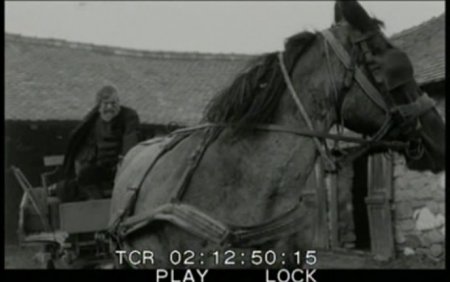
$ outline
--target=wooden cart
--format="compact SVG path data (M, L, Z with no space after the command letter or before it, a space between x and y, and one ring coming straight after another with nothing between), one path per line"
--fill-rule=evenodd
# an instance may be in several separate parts
M112 268L112 258L109 251L109 242L105 231L108 225L110 204L110 199L92 200L80 202L61 203L58 198L48 196L47 176L52 173L43 173L42 178L42 187L32 187L27 179L19 168L12 167L13 172L24 192L19 210L19 241L22 246L40 246L40 252L36 254L36 258L44 269L61 268ZM48 157L43 159L46 165L57 165L63 162L61 157L59 162L55 162L56 157Z

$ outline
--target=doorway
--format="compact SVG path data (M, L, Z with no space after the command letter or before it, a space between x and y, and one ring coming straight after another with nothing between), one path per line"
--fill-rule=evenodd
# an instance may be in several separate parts
M353 209L352 212L354 224L354 231L355 237L354 248L359 250L370 251L371 243L369 224L369 218L365 200L368 195L368 156L362 156L353 161L353 178L351 190L352 198L352 205Z
M337 187L339 207L337 210L339 221L338 227L340 245L347 249L352 249L360 251L367 252L387 258L394 257L394 241L391 205L393 186L393 158L391 153L375 153L374 154L363 156L357 159L351 164L344 168L339 173L339 182Z

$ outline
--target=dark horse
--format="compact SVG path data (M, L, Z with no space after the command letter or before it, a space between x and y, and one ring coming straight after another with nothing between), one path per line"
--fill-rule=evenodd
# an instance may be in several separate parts
M111 209L111 232L115 248L127 250L152 250L155 260L139 266L164 268L181 267L198 267L202 268L268 266L278 267L287 263L298 264L296 250L304 251L321 247L316 240L316 214L318 207L316 191L306 191L305 182L313 171L316 161L321 157L333 165L328 153L321 147L327 131L335 124L342 124L348 129L371 137L374 142L397 142L407 146L394 147L405 155L410 169L438 172L444 169L445 126L427 95L422 93L413 76L413 69L408 57L389 42L381 31L381 22L369 16L356 1L338 1L335 6L335 24L328 30L318 33L303 32L288 38L283 53L270 53L260 57L227 88L213 98L204 115L205 125L172 133L169 137L146 141L135 147L126 155L116 176Z

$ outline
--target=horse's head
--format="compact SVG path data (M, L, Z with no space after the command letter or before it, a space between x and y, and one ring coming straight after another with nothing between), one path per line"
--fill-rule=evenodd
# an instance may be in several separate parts
M389 42L380 29L381 22L368 16L365 10L355 1L338 1L335 6L335 23L329 30L322 33L328 47L324 48L332 70L328 73L335 82L335 98L338 121L350 130L379 139L410 142L408 148L400 151L405 155L408 167L412 169L439 172L445 168L445 129L444 122L434 107L431 99L422 92L414 78L412 65L407 55ZM337 49L343 48L349 59L347 63ZM360 76L365 76L370 85L363 81Z
M380 29L381 22L368 16L365 10L355 1L337 1L335 9L335 24L329 29L317 34L302 32L287 39L284 52L264 54L252 61L250 66L237 76L233 82L212 99L205 112L204 122L234 124L230 130L231 136L243 136L251 132L252 125L257 124L274 123L283 125L300 124L305 127L304 110L299 111L298 103L292 103L292 97L283 93L294 93L307 107L309 117L324 130L328 129L333 123L338 122L353 131L370 136L376 141L389 140L408 142L408 149L400 150L406 157L408 166L413 169L439 172L445 168L445 133L443 121L434 107L432 99L422 92L414 79L412 65L405 53L390 44ZM286 91L288 80L291 85L290 90Z

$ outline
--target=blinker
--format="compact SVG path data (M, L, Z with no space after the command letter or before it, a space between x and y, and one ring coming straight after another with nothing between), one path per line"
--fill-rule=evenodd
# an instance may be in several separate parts
M388 91L390 91L401 86L414 79L414 74L412 66L410 61L405 53L394 49L390 49L381 59L381 67L383 74L386 86Z

